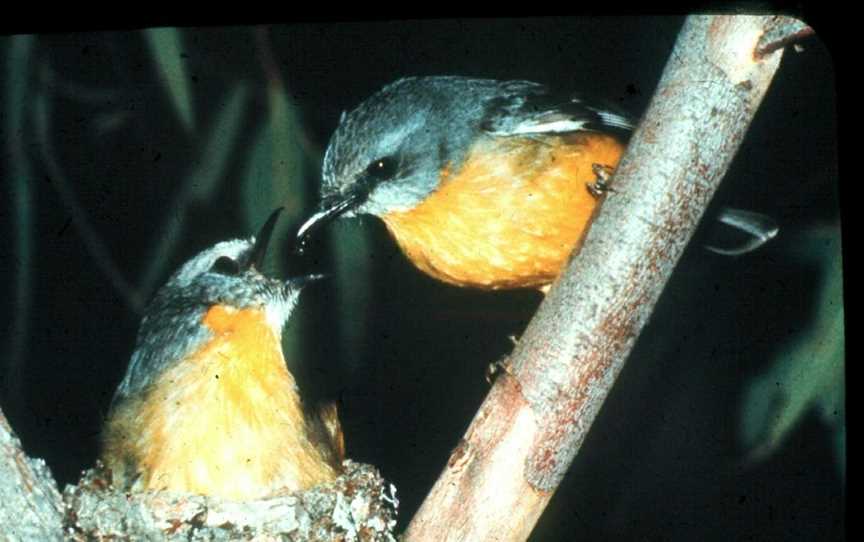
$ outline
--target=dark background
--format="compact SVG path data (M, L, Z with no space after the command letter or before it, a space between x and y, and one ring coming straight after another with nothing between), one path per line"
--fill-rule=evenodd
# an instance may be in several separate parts
M843 539L845 477L836 466L830 431L813 411L804 416L775 452L762 461L748 461L739 434L743 391L814 313L820 266L791 256L802 235L824 225L839 225L834 75L831 55L818 39L809 39L800 55L789 51L731 169L566 478L536 530L533 539L834 540ZM353 284L368 300L359 313L342 311L338 281L323 282L304 292L303 365L296 370L309 400L338 399L350 458L375 464L398 487L403 527L430 487L486 393L485 367L511 350L509 335L520 335L541 299L537 292L469 292L430 280L409 266L378 221L362 218L336 228L363 228L369 247L360 256L371 277ZM268 27L269 48L312 150L323 149L341 114L386 83L405 75L448 74L529 79L598 96L638 115L646 107L684 18L631 17L294 24ZM66 87L51 94L53 155L71 181L80 205L125 276L135 285L183 177L200 154L201 139L184 133L140 30L40 35L33 41L28 83L37 90L46 65ZM101 421L131 353L139 318L98 270L34 145L33 129L14 133L4 124L2 174L7 180L16 173L9 142L20 142L32 172L33 231L32 300L20 369L3 370L3 408L31 456L44 457L61 484L70 483L95 460ZM182 29L184 57L199 125L208 127L232 85L244 80L253 96L218 193L190 206L189 219L160 279L197 251L217 241L249 234L248 225L264 218L244 216L239 184L256 129L267 115L266 72L253 27ZM702 248L720 229L712 218L723 204L771 214L781 225L781 236L758 252L739 258L720 257ZM16 328L15 286L21 263L11 241L0 248L0 271L7 307L2 316L5 343ZM327 270L340 248L334 237L313 250L314 265ZM311 213L319 163L312 151L306 176L299 180L310 190L303 206ZM17 229L13 197L5 197L0 221L10 240ZM93 121L107 111L119 112L120 123L100 132ZM361 342L347 342L345 330L357 324L365 329ZM7 54L13 37L0 38L0 50Z

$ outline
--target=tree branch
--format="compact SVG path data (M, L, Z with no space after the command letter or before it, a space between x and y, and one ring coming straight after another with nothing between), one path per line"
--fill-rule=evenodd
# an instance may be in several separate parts
M569 467L665 285L742 140L780 62L782 50L756 57L757 44L768 26L775 26L777 17L725 16L690 16L685 23L650 106L614 176L614 189L586 238L579 257L571 259L564 274L555 283L512 354L506 370L496 382L405 534L406 541L445 540L525 540Z
M22 450L20 441L16 437L1 410L0 412L0 526L4 535L14 540L62 540L62 528L63 504L55 482L43 460L28 458Z

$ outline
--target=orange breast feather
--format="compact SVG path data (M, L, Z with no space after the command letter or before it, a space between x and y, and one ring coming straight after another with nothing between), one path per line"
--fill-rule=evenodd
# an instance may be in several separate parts
M613 137L595 133L581 133L568 136L538 139L508 138L477 145L460 170L444 177L439 188L420 204L409 211L389 213L382 218L404 253L419 269L440 280L462 286L490 289L546 286L559 274L572 251L580 245L600 201L588 191L587 184L597 181L591 166L595 163L615 168L625 147Z
M108 442L105 457L109 464L113 458L125 457L131 459L140 475L135 489L183 491L235 499L260 498L274 493L303 489L335 479L336 473L327 454L311 438L293 377L286 368L278 337L267 323L263 311L250 309L240 310L217 306L209 310L204 320L215 336L211 342L163 374L145 398L125 404L109 422L113 427L112 434L125 435L126 442Z

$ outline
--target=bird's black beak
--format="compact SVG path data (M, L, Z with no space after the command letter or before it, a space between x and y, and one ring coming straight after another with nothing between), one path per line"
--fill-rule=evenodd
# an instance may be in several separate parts
M255 238L255 243L252 249L248 262L248 267L254 267L260 271L264 262L268 245L275 227L275 225L283 208L279 207L273 211L259 231Z
M297 232L295 242L295 252L301 255L304 251L309 237L322 226L330 222L338 216L355 207L362 201L362 196L358 194L353 194L330 204L326 203L322 205L322 209L315 213L300 226Z

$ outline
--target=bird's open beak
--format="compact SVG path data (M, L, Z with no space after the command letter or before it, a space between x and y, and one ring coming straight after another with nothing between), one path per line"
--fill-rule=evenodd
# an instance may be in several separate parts
M259 231L255 238L255 243L252 249L248 263L249 267L254 267L260 271L262 268L266 254L267 248L279 216L283 209L281 206L273 211Z
M347 211L357 206L362 200L361 195L351 195L330 205L323 205L321 210L315 213L301 225L296 234L296 245L295 251L299 254L303 254L308 238L318 229Z

